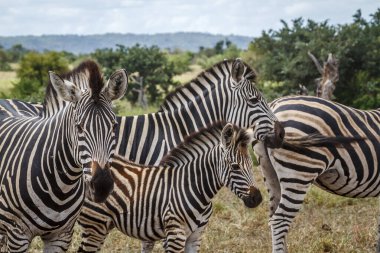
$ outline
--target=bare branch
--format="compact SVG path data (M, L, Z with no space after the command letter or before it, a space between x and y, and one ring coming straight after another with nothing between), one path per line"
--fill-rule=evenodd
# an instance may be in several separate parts
M308 54L310 58L311 58L318 70L321 75L323 75L323 71L322 67L314 55L309 51L308 50Z

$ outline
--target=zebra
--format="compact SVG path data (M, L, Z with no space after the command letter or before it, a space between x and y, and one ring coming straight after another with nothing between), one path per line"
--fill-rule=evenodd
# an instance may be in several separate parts
M275 148L282 144L283 129L269 108L264 98L253 83L256 76L255 71L240 59L219 62L209 69L203 72L193 80L168 95L157 113L117 118L118 123L116 131L118 135L116 153L125 159L142 165L157 165L164 155L183 141L184 137L210 124L223 120L230 122L240 127L251 127L254 131L254 137ZM97 238L108 231L102 218L104 212L118 212L118 208L103 210L104 205L100 205L90 200L86 199L79 222L83 229L82 240L82 245L88 245L90 241L94 241L91 237ZM118 199L117 206L125 206L127 199L122 195L118 195L118 185L115 185L115 190L112 194L114 199ZM86 219L81 219L82 215L86 215ZM87 218L90 214L93 218Z
M363 111L320 98L308 96L283 97L273 101L270 106L276 116L282 123L286 130L286 139L296 138L319 134L336 137L342 136L351 137L360 137L357 141L350 143L343 143L339 146L331 145L324 145L313 147L296 148L285 143L281 149L266 148L264 144L258 143L253 147L260 164L270 196L270 225L272 232L272 244L273 252L287 252L286 238L290 225L301 207L306 194L311 185L314 184L324 190L337 195L355 198L376 197L380 195L380 109Z
M92 199L96 202L104 201L113 189L114 182L109 167L109 162L114 152L115 146L115 131L116 117L112 110L111 101L123 96L127 87L127 74L125 70L118 70L112 74L106 85L97 64L91 61L85 61L72 71L61 77L53 72L49 72L50 81L47 87L45 100L38 115L32 110L15 110L26 103L8 100L0 101L0 234L7 239L7 252L26 252L32 239L36 236L40 236L44 242L44 252L63 252L67 250L70 243L74 224L79 214L84 201L84 188L83 171L87 170L91 172L92 177L89 183ZM88 87L83 90L79 87ZM14 105L12 110L10 104Z
M103 212L106 217L109 230L116 226L124 233L142 241L142 252L147 253L152 251L155 241L164 239L164 247L166 252L199 252L201 236L212 213L212 205L211 200L224 185L242 200L247 207L254 208L262 201L262 197L254 182L252 168L253 164L248 148L253 139L253 129L245 130L229 123L219 122L192 134L164 157L159 166L144 166L135 164L115 156L112 162L113 169L112 172L120 195L129 200L116 212ZM103 233L100 237L94 238L90 247L82 244L78 252L99 251L107 234ZM103 210L114 209L118 202L112 195L107 202ZM81 218L86 219L87 213Z
M33 104L19 100L13 99L4 99L0 100L0 112L5 115L10 116L26 116L30 117L37 116L39 115L43 108L43 104Z

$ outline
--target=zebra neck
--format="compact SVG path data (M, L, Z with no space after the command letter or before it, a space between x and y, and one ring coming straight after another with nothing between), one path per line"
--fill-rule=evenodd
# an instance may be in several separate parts
M214 82L200 78L198 78L189 85L183 88L163 104L160 111L167 111L176 113L182 115L186 124L190 123L188 127L192 127L189 131L189 133L196 131L200 128L215 122L223 120L222 110L224 102L224 94L226 91L222 90L221 80L216 80Z
M201 208L207 209L211 202L213 198L223 186L219 179L218 172L218 153L215 147L212 150L208 151L204 154L198 155L200 157L194 157L191 159L189 159L189 164L183 165L182 168L177 169L176 172L182 175L182 180L181 184L186 185L192 189L192 195L204 206Z
M223 99L222 95L217 97L216 91L217 87L215 85L210 87L210 90L206 90L204 93L200 92L202 96L192 96L192 93L188 94L189 95L181 100L181 106L179 107L179 103L167 103L169 110L164 112L167 118L175 119L176 123L173 127L177 127L178 138L182 141L184 136L190 135L190 134L198 131L206 126L223 120L223 117L219 108L222 108ZM176 101L176 98L173 99Z
M73 131L75 128L73 118L73 109L70 105L69 107L62 108L60 112L51 117L51 124L54 124L55 126L51 137L54 143L54 147L50 151L50 160L52 160L56 169L60 172L62 172L61 177L68 177L72 180L81 177L82 173L82 168L81 164L79 160L79 152L77 149L77 138Z

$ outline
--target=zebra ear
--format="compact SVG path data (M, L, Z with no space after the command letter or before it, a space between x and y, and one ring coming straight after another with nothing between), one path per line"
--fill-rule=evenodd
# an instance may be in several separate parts
M79 100L81 96L81 92L79 88L73 83L67 80L62 79L60 76L52 71L49 71L49 78L51 83L60 98L61 97L63 100L71 102L75 102Z
M235 82L238 83L242 80L244 72L244 65L242 61L238 58L234 61L234 62L232 66L232 77Z
M231 123L227 123L229 124L226 124L222 131L221 141L224 148L226 148L230 146L231 144L234 131L234 128L232 124Z
M128 85L128 75L126 70L125 69L121 69L116 71L111 75L111 76L108 81L105 90L106 96L111 100L115 100L120 98L124 96L126 92Z

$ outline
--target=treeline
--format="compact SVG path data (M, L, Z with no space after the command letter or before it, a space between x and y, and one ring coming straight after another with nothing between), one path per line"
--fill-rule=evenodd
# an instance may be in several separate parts
M352 23L334 26L325 21L320 23L300 18L294 20L289 24L283 21L283 27L277 30L264 31L260 37L253 39L247 49L241 50L229 40L220 40L212 47L200 47L197 52L174 50L163 50L156 46L142 46L138 44L128 47L124 45L118 45L114 48L108 48L98 49L89 54L74 54L67 52L47 52L39 53L27 50L21 45L16 45L9 49L0 48L0 69L9 70L12 62L19 62L17 73L19 79L10 93L1 96L10 96L33 101L39 101L43 96L43 88L47 78L47 70L52 69L58 72L63 72L85 58L92 58L99 62L108 76L116 68L125 68L132 76L131 90L139 91L143 90L149 103L159 103L165 96L180 83L173 81L173 77L189 70L192 64L200 65L204 69L224 59L240 57L254 67L258 72L258 85L269 100L282 96L296 94L299 84L306 85L312 96L316 87L315 79L321 76L308 54L309 51L321 62L327 59L327 54L331 53L339 60L339 80L336 84L335 96L334 100L344 104L364 109L380 107L380 8L367 19L363 19L359 9L354 15ZM138 92L128 92L128 98L133 104L138 98Z
M25 49L22 45L16 45L9 50L1 49L0 50L5 56L3 61L6 67L0 69L4 71L11 70L11 64L17 62L19 67L16 69L18 80L8 94L0 94L4 98L9 97L21 99L34 102L41 102L44 96L45 87L48 80L48 71L53 70L58 73L63 73L69 70L69 66L74 66L84 59L94 59L102 66L104 74L108 76L116 69L124 68L130 73L131 79L129 86L129 91L126 97L132 104L137 103L142 90L146 99L148 104L156 104L160 103L167 93L176 88L180 83L174 81L173 77L190 70L191 64L197 64L202 66L202 68L206 68L225 58L238 58L241 52L233 43L228 40L223 40L216 43L214 47L210 48L201 47L197 53L193 53L189 51L173 50L175 51L162 50L156 46L152 46L148 47L137 44L131 47L126 47L123 45L116 45L116 49L110 48L97 49L93 53L76 55L65 51L61 52L47 51L42 53ZM18 48L19 54L17 59L9 56L14 54L14 48Z
M328 53L332 53L339 61L339 80L336 85L335 101L358 108L380 108L380 9L373 13L368 21L363 18L359 9L353 17L353 23L335 26L329 25L328 21L318 23L311 20L306 21L301 18L293 20L291 24L282 21L283 25L279 30L270 30L262 33L260 37L255 39L244 54L247 61L259 71L260 85L266 96L272 98L296 93L299 84L305 85L308 89L313 91L316 87L314 81L320 75L314 64L308 56L308 51L315 55L321 63L327 59Z

